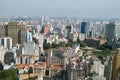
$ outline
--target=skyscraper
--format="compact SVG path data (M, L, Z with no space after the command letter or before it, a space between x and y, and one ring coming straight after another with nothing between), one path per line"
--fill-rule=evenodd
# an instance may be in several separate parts
M117 41L120 37L120 22L116 22L115 25L116 25L115 30L115 35Z
M115 38L114 33L115 35L115 24L113 23L108 23L110 24L106 24L105 29L105 37L107 40L108 44L111 44L113 39Z
M68 25L67 27L66 25L66 32L65 30L66 34L65 33L66 36L65 37L69 38L69 34L72 33L73 33L73 26L72 25Z
M105 38L107 39L107 43L110 45L117 44L115 45L120 45L119 41L120 43L119 38L120 40L120 23L116 22L114 22L112 23L106 24L105 29Z
M7 33L8 32L7 36L12 38L13 40L13 46L15 46L18 42L18 44L22 44L23 45L24 36L25 32L26 25L23 24L18 22L9 22L8 24L7 31L8 29Z
M81 25L80 31L81 30L80 32L82 33L86 33L87 23L88 22L82 22Z
M113 60L112 73L112 75L111 80L119 80L118 77L120 77L119 74L120 76L120 48L118 49L117 50L115 55L114 53Z

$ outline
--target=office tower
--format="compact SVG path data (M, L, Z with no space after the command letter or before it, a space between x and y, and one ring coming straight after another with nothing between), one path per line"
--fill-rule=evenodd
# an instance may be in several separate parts
M120 76L120 48L118 49L117 50L115 55L114 53L113 59L113 63L112 70L111 74L112 74L111 80L120 80L118 79Z
M120 37L120 23L116 22L117 23L112 23L106 24L105 29L105 38L107 39L107 43L110 45L117 44L115 45L120 45L120 39L119 41Z
M114 36L115 30L115 24L113 23L108 23L110 24L106 24L105 29L105 38L107 39L107 43L110 44L112 43L112 40L116 37Z
M9 22L8 25L7 29L8 31L7 30L8 34L7 34L9 38L10 36L13 40L13 46L15 46L18 42L18 44L22 44L23 45L24 36L25 32L26 25L23 24L18 22Z
M5 48L11 49L12 47L12 38L8 37L3 37L5 38L0 38L0 45L1 45Z
M80 32L85 34L86 33L87 23L88 22L82 22L80 28Z
M65 34L66 32L65 37L68 38L69 38L69 34L72 33L73 33L73 26L69 25L70 26L66 26L66 29Z
M66 26L65 34L66 33L65 35L67 35L64 37L69 38L69 35L71 31L71 26Z

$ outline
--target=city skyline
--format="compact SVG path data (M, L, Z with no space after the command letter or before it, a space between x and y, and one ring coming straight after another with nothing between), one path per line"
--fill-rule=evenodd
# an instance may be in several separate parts
M100 5L103 3L100 0L96 3L91 3L95 1L93 0L85 5L82 3L73 2L72 0L68 4L68 0L62 1L56 1L53 3L54 0L51 0L51 3L46 1L40 1L44 3L38 3L31 0L28 4L28 0L23 1L23 0L19 1L11 0L12 2L5 0L6 2L3 1L0 5L1 12L0 15L5 15L0 18L0 80L26 80L30 79L37 80L118 80L120 77L120 20L119 16L116 18L110 18L104 19L107 17L111 17L120 12L115 13L119 5L114 5L113 10L114 11L110 10L110 3L113 5L112 1L110 1L109 6L104 3L104 6ZM79 11L81 9L86 10L82 13L81 15ZM106 14L111 13L109 12L115 12L107 15L109 16L104 15L106 10ZM98 16L99 17L105 17L103 18L94 18ZM99 12L103 13L101 16ZM85 0L84 3L89 1ZM88 13L84 12L88 10ZM86 18L90 16L92 18ZM107 0L103 2L108 2ZM73 3L74 5L70 7ZM98 5L100 1L101 3ZM48 5L52 4L52 6ZM84 6L82 7L80 8L80 6ZM40 13L43 12L44 14Z
M120 4L119 6L120 1L118 0L53 0L47 1L49 0L13 0L7 1L9 0L1 0L0 3L0 8L1 12L0 14L1 18L3 16L45 16L62 17L80 17L97 18L120 18L120 10L119 12Z

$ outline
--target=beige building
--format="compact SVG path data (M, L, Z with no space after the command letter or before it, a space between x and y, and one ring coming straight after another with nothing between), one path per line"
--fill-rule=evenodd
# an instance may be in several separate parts
M18 44L22 44L23 46L24 36L26 30L24 29L26 29L26 25L23 24L18 22L9 22L8 24L7 31L8 29L7 34L7 36L12 38L13 40L13 46L15 46L18 42Z
M35 59L36 61L36 56L34 55L21 55L19 56L18 56L15 58L16 62L16 64L30 64L34 63Z
M0 62L3 63L4 63L4 56L7 49L6 49L2 46L0 46Z
M50 49L45 51L45 55L47 56L47 61L46 59L47 63L47 65L49 68L51 64L58 65L60 65L65 68L66 66L66 64L67 60L66 62L67 58L66 55L67 57L67 50L64 50L66 49L61 47L58 49Z
M117 79L118 75L120 72L120 49L117 49L116 54L114 54L113 59L112 74L111 80L118 80L120 79Z
M5 25L0 25L0 37L5 37L7 35L5 34L6 26Z
M68 63L67 74L68 72L67 76L68 80L84 80L85 76L85 73L87 70L86 64L85 60L84 62L80 62L78 57L73 57L75 58L70 58L69 65ZM85 71L85 70L86 70L86 71Z
M33 69L33 73L38 75L38 80L43 80L43 76L45 76L46 63L47 62L38 62L40 61L36 62L35 61Z

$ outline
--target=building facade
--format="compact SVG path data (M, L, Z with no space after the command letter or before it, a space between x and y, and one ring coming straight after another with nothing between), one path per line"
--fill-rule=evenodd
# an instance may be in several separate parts
M12 38L13 40L13 46L15 46L17 44L22 44L23 46L24 36L26 30L24 29L26 29L26 25L23 24L18 22L9 22L8 24L7 31L8 29L7 33L8 31L7 36Z
M118 79L117 79L119 75L120 71L120 49L117 49L116 54L114 54L113 59L113 63L112 70L111 74L112 74L111 80L120 80Z
M120 23L118 22L112 22L114 23L110 23L106 24L105 31L105 38L107 39L107 43L110 45L113 45L115 42L118 47L120 44Z
M1 45L5 48L11 49L12 47L12 38L8 37L3 37L1 38L0 39L0 45Z

